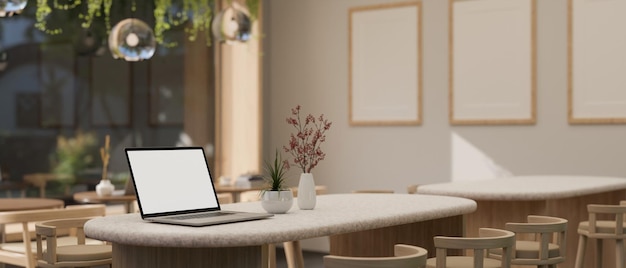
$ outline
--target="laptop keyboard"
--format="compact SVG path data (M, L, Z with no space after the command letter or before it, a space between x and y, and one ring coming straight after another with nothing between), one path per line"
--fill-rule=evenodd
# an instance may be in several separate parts
M175 219L180 220L191 219L206 218L222 216L229 215L233 213L219 212L208 212L206 213L200 213L185 215L176 216L168 217L170 219Z

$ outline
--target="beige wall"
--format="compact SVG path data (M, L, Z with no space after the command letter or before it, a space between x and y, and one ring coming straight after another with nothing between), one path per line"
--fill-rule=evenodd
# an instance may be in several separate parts
M270 0L265 3L264 78L264 157L271 155L275 148L286 145L291 128L284 122L292 107L300 103L305 111L315 114L323 113L334 122L323 148L328 155L313 172L317 183L328 185L331 193L367 188L386 188L405 193L407 185L449 181L451 174L450 132L455 132L487 154L497 163L517 175L540 174L564 174L626 176L626 125L568 125L567 120L567 105L566 0L538 1L538 45L537 124L528 126L449 126L448 117L448 2L443 0L423 0L423 60L424 65L423 122L421 126L399 127L349 127L348 122L348 13L349 7L402 1L370 0ZM299 172L292 168L290 184L297 184Z

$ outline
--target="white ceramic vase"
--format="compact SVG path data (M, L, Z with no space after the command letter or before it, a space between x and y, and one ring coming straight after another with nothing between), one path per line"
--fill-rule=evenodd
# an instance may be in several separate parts
M261 197L261 204L264 209L269 213L276 214L283 214L287 212L292 207L293 203L293 193L289 190L284 190L282 191L264 191Z
M101 180L96 186L96 192L98 196L108 196L112 195L115 189L115 187L111 182L110 180Z
M300 209L305 210L311 210L315 208L316 202L316 194L314 178L312 173L302 173L300 177L298 188L297 202Z

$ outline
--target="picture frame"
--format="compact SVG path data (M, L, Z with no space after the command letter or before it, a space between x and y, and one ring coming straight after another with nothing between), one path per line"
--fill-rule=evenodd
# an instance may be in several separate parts
M626 1L590 1L568 0L568 27L568 120L569 124L621 124L626 123L626 91L623 90L626 85L626 66L622 63L625 56L626 39L619 34L622 30L620 26L626 23L626 18L613 11L626 9ZM603 17L598 17L599 13Z
M352 126L387 126L420 125L422 121L422 21L422 2L395 3L357 7L353 7L349 11L349 123Z
M40 127L45 128L50 128L73 127L76 123L76 68L74 52L72 44L68 43L44 43L39 46L39 67L38 65L39 81L41 86L40 115Z
M97 127L129 127L132 121L131 114L132 92L132 71L130 63L125 61L113 59L112 57L92 57L90 74L91 80L90 86L91 90L90 99L91 114L90 112L91 125Z
M451 125L498 125L511 124L515 125L532 124L536 121L536 0L515 0L511 1L489 0L468 1L464 0L449 0L449 80L449 116Z
M182 126L184 122L184 76L183 72L184 66L184 61L182 55L172 54L161 56L155 56L150 60L149 71L150 75L149 88L149 122L151 126Z

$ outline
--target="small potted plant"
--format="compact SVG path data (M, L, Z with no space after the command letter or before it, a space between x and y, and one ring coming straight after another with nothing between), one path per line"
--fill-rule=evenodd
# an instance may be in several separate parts
M265 178L268 185L261 193L261 202L262 206L268 213L279 214L285 213L293 206L293 194L290 189L285 186L285 174L289 166L288 162L281 159L281 156L277 149L273 162L265 162L265 167L267 174Z

